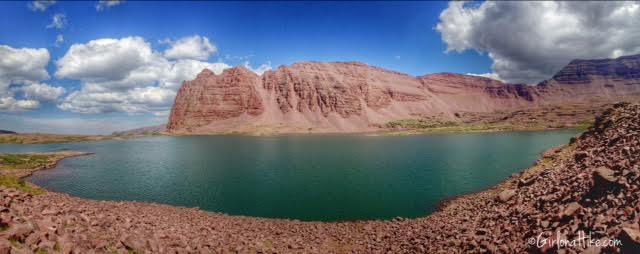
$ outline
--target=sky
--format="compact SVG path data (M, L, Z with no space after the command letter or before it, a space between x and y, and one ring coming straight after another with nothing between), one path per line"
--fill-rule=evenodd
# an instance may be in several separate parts
M23 1L19 2L0 2L0 128L24 132L103 134L139 127L165 123L176 92L182 81L192 79L205 67L219 74L223 69L243 65L260 74L268 70L302 61L357 61L417 76L440 72L450 72L485 76L513 83L533 84L549 78L572 59L611 58L640 52L640 11L638 2L597 2L583 3L561 2L254 2L87 1L82 2Z

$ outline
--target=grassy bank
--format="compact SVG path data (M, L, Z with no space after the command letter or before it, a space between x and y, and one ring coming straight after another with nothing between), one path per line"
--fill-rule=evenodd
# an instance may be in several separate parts
M0 154L0 169L33 169L45 167L46 165L51 163L55 155L37 154Z
M0 174L0 186L10 188L14 188L21 191L35 195L41 194L45 192L45 190L34 185L26 182L20 177L16 175L12 174Z
M439 122L432 122L421 119L404 119L389 122L385 125L389 130L381 135L408 135L438 133L465 133L488 132L517 131L537 131L548 130L567 129L586 130L594 123L591 121L583 121L573 124L553 125L533 124L535 125L516 124L504 122L490 123L460 123L449 121Z
M123 138L112 136L103 136L81 135L70 135L48 134L0 134L0 144L37 144L58 143L73 142L96 141L116 139L121 139Z
M22 178L31 175L33 172L54 167L59 161L65 158L90 154L83 152L64 151L65 152L36 153L14 154L0 154L0 186L15 188L28 193L35 194L43 193L45 191L36 186L25 182Z

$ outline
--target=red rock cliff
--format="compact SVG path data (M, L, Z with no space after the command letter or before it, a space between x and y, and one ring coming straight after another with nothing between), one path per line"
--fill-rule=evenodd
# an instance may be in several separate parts
M575 67L568 66L552 79L535 86L509 84L483 77L446 73L416 77L359 63L349 62L328 63L306 62L283 66L259 76L243 67L237 67L226 70L219 76L206 69L192 81L185 81L179 91L172 109L167 129L171 133L191 133L275 131L284 132L354 132L372 130L389 121L428 115L451 117L457 112L487 112L591 98L602 98L609 99L640 94L640 85L631 85L638 80L635 71L639 58L625 58L622 65L629 66L631 62L636 64L626 69L620 66L620 61L607 61L614 68L602 63L594 64L572 63ZM589 71L589 81L585 83L582 72ZM610 69L618 70L615 75L603 75ZM568 83L581 83L581 86L569 86Z

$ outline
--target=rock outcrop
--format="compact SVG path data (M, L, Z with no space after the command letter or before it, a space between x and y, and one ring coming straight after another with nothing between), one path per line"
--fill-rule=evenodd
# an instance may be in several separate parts
M240 117L244 115L251 116L260 115L264 110L264 106L262 100L257 91L260 80L256 74L243 67L238 67L227 70L220 76L216 75L211 71L207 69L203 70L193 81L186 81L180 89L170 115L170 119L167 129L173 129L185 128L187 129L200 127L211 121L223 120Z
M599 79L603 79L615 81L630 81L622 84L627 85L631 85L637 82L640 77L640 55L633 55L629 56L625 56L614 59L609 59L587 60L578 59L571 62L551 78L558 83L571 84L587 84Z
M575 100L589 101L596 100L605 101L636 100L640 94L640 54L638 55L624 56L614 59L578 60L572 61L549 80L542 82L538 85L539 89L548 91L548 96L552 102L560 103L568 98Z
M353 62L322 63L318 62L305 62L282 67L259 76L243 67L230 68L218 76L206 69L192 81L185 81L179 91L170 115L167 132L174 133L258 132L262 130L284 132L358 132L379 130L384 124L394 120L434 116L456 121L455 115L466 112L484 113L574 102L631 100L640 97L640 55L602 60L577 60L572 62L551 79L534 86L519 84L509 84L483 77L446 73L414 77L404 74Z
M398 218L386 221L317 222L232 216L193 209L137 202L93 201L53 192L33 195L0 186L0 253L275 253L639 253L640 245L640 105L618 104L599 117L593 127L565 147L554 148L544 153L535 166L486 191L452 199L441 206L441 210L427 217L414 219ZM565 244L553 241L564 240Z

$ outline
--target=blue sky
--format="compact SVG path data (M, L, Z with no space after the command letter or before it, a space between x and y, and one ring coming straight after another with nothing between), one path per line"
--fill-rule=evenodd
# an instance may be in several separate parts
M70 1L37 7L35 2L0 2L0 47L5 46L2 57L23 60L0 64L0 129L15 129L29 132L100 133L162 123L167 119L166 113L175 94L177 80L193 76L194 70L146 79L122 78L151 70L180 72L182 66L198 67L218 63L217 67L245 65L260 71L301 61L358 61L416 76L439 72L476 73L513 82L533 83L549 77L563 65L576 57L611 57L640 51L637 41L637 3L597 4L575 8L568 3L531 3L477 2L473 3L419 2L157 2L136 1L103 3L96 1L78 2ZM634 36L609 39L579 37L597 45L585 50L566 38L567 31L576 33L593 28L575 21L576 17L589 12L587 7L613 12L623 10L627 12L616 25ZM111 51L120 46L140 53L125 50L109 59L114 74L94 69L100 67L98 46L107 43ZM169 50L186 41L194 42L190 46L200 46L194 54L171 56ZM47 62L29 69L19 67L36 61L35 56ZM538 20L547 12L560 19ZM35 73L40 68L46 69L47 77L22 72ZM563 28L563 34L553 34L554 26ZM139 65L132 64L128 57L139 57ZM600 20L590 21L584 17L584 24L605 22ZM607 35L608 31L599 30L594 33ZM519 15L494 15L501 12ZM79 46L75 52L70 49L75 44ZM483 15L491 10L493 15ZM159 61L164 65L154 66Z
M233 2L126 2L102 12L96 12L95 2L58 2L43 12L30 11L26 2L1 3L0 13L0 43L16 47L49 48L53 61L62 56L72 43L81 43L100 38L118 38L135 35L146 39L159 49L164 48L157 41L167 38L178 38L195 34L206 36L218 46L220 52L210 58L214 60L225 55L240 56L252 55L251 62L256 64L269 61L275 66L309 60L324 61L359 61L415 75L444 71L484 73L490 71L490 61L488 57L469 51L462 54L444 54L446 47L435 28L439 15L447 6L447 2L403 2L379 3L357 2L350 3L336 2ZM66 14L68 25L61 30L45 29L56 12ZM65 36L65 43L60 47L54 47L56 36L61 33Z

